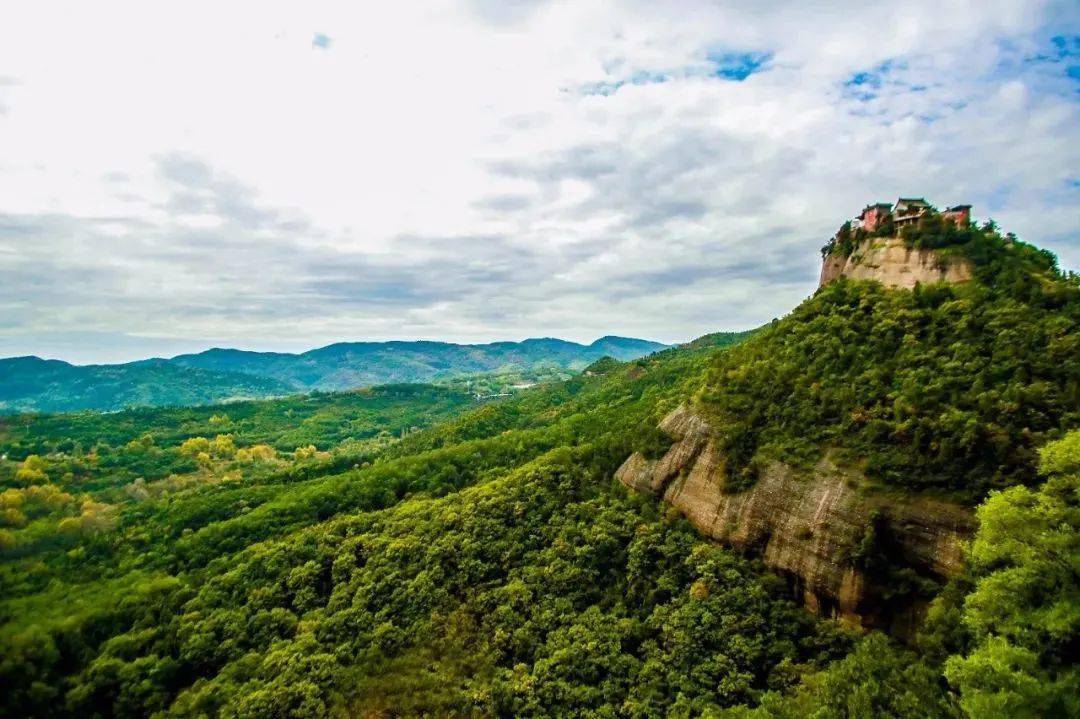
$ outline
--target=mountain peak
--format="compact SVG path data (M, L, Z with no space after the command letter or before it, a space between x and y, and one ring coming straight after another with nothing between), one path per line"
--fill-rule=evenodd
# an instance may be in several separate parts
M872 203L867 205L858 216L845 222L822 250L823 259L819 288L842 277L860 280L875 280L888 287L912 288L917 284L944 282L952 284L966 282L974 277L973 263L964 253L950 252L945 249L966 245L976 240L982 231L971 224L970 205L956 205L940 212L923 198L901 198L895 203Z
M668 347L667 345L657 342L635 338L631 338L613 335L607 335L597 339L588 346L591 348L608 348L615 347L624 348L645 349L649 352L659 351Z
M0 362L10 367L45 366L45 365L58 366L72 366L63 360L53 359L47 359L34 355L24 355L5 358L0 358Z

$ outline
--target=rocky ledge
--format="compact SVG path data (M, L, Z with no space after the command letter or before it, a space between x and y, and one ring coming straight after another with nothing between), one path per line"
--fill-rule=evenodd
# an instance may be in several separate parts
M867 239L847 257L836 254L828 254L824 259L819 284L819 288L841 277L863 280L876 280L888 287L913 288L916 283L926 284L936 282L959 283L973 279L973 268L969 261L957 257L944 258L936 250L908 248L900 237Z
M760 557L766 565L789 579L793 592L811 610L858 626L883 628L902 638L910 637L926 608L927 589L955 574L961 568L963 545L975 528L971 511L961 506L927 498L878 496L858 489L865 478L857 471L840 467L827 454L809 473L780 462L768 463L751 489L736 493L725 493L725 463L707 422L692 411L681 407L667 416L659 427L676 441L662 458L651 461L637 452L629 457L615 475L626 487L656 495L683 513L700 532L716 540ZM887 557L887 567L873 565L874 557Z

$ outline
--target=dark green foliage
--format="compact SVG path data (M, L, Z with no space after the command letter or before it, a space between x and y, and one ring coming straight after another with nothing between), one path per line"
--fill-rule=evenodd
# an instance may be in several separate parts
M437 663L444 695L427 698L459 713L518 716L626 711L631 716L663 716L670 711L691 714L747 700L784 679L772 676L775 666L811 660L823 647L841 647L806 615L778 597L779 585L759 579L747 563L697 540L689 526L661 521L636 501L595 484L580 468L591 464L587 455L560 450L497 480L438 500L411 500L389 511L339 519L256 545L209 567L194 595L180 583L130 602L134 613L105 616L111 640L95 646L86 626L75 635L84 655L81 670L66 677L57 634L42 635L13 658L4 680L28 686L9 672L19 670L45 679L41 704L31 694L7 697L8 708L39 714L141 716L170 707L179 714L203 713L258 717L323 715L332 707L350 706L362 713L370 699L400 705L392 691L380 689L374 698L353 694L353 679L364 676L367 691L396 682L390 672L415 653L452 642L484 663L461 676L450 662Z
M717 332L704 335L692 341L686 345L687 348L694 349L719 348L732 346L745 340L760 330L749 330L740 332Z
M0 478L0 492L27 493L23 458L29 456L43 468L35 483L56 498L43 512L39 504L7 502L7 495L0 494L0 559L0 582L9 598L39 591L57 576L76 582L99 576L115 576L139 567L164 567L202 561L236 542L244 527L256 526L263 535L354 505L386 506L409 484L399 473L399 489L375 475L367 482L348 482L348 476L325 479L368 461L400 439L436 421L477 405L468 395L428 386L409 385L202 408L137 410L111 414L25 415L0 420ZM184 451L184 441L197 436L228 437L237 454L203 463ZM261 461L238 461L247 448L273 455L277 446L277 457ZM303 444L315 440L327 453ZM292 450L299 446L305 455L294 457Z
M622 365L614 357L606 356L595 361L586 367L584 371L585 375L602 375L614 371Z
M227 432L238 433L250 443L270 443L284 450L308 443L327 449L351 438L365 438L383 431L401 430L422 423L424 418L441 416L445 411L470 406L473 400L461 392L425 385L385 385L350 392L313 394L266 401L233 402L228 404L180 408L143 408L105 414L93 412L47 415L35 414L0 416L0 449L18 459L30 453L65 452L75 447L92 448L96 443L117 447L148 434L159 444L174 443L189 437Z
M1080 637L1080 472L1080 429L1042 449L1040 468L1047 480L1038 491L1019 486L992 495L978 510L980 527L970 550L973 590L964 598L959 617L969 639L966 650L947 660L945 674L960 693L960 704L971 716L1043 717L1080 715L1080 673L1076 661Z
M24 506L29 525L0 535L0 715L59 717L218 716L239 717L389 716L790 717L937 717L1068 713L1074 707L1076 631L1074 438L1044 451L1045 490L1015 487L988 500L970 572L945 588L918 654L875 634L858 640L792 605L786 585L753 561L701 540L686 522L611 481L614 470L633 450L657 458L671 442L654 428L671 409L694 398L708 416L732 473L729 490L752 484L762 463L774 457L809 466L827 446L880 481L868 491L947 490L973 501L994 487L1033 484L1038 446L1080 422L1080 289L1043 254L986 229L960 246L976 260L977 283L889 292L872 283L835 282L793 312L727 350L745 334L722 334L626 363L604 362L592 372L484 404L450 389L403 387L196 409L14 418L0 429L5 485L22 491L54 484L114 504L101 528L51 539L33 533L50 517ZM895 570L898 546L878 517L846 562L905 595L914 579Z
M88 544L78 560L95 568L81 573L64 554L41 556L52 576L85 583L8 595L3 680L20 688L4 697L8 714L142 716L157 711L255 716L317 716L339 707L358 713L383 707L449 714L539 715L591 712L652 716L695 713L754 699L764 689L788 686L793 668L840 650L845 642L782 598L784 587L722 549L701 543L687 524L659 519L652 503L628 496L608 478L621 459L652 436L648 429L693 379L700 353L685 351L643 363L635 375L583 378L476 411L385 448L371 466L287 485L209 486L130 509L116 535L99 538L110 550L99 554ZM73 592L83 598L81 612L59 597Z
M862 572L872 576L883 569L888 567L890 550L889 542L887 536L888 529L887 520L882 512L879 510L872 513L862 536L851 556L851 564Z
M851 255L856 245L856 241L861 241L862 237L852 230L851 222L845 222L838 231L836 235L827 243L823 246L821 251L823 258L833 254L846 257Z
M939 672L921 661L916 654L898 647L882 635L875 633L860 641L852 653L820 672L809 675L793 695L786 697L776 694L765 695L759 708L751 710L740 708L719 715L725 719L860 719L864 717L906 719L943 719L962 716L951 697L945 692Z
M865 459L868 475L896 487L943 489L978 499L990 488L1034 481L1035 447L1064 428L1080 422L1080 284L1075 277L1061 277L1043 254L1019 244L988 238L978 273L992 273L987 282L919 287L912 291L889 291L874 283L843 280L828 284L781 322L768 327L717 361L700 396L700 403L713 418L729 460L734 482L752 483L756 458L775 454L797 463L813 461L822 446L843 446Z

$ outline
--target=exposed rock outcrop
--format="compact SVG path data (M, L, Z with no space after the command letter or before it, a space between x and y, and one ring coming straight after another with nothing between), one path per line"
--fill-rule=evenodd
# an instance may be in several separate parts
M900 237L886 238L872 238L863 242L847 257L836 254L828 254L824 259L819 284L819 288L841 277L863 280L876 280L888 287L913 288L917 282L925 284L935 282L962 283L973 278L973 269L971 263L965 259L954 257L944 258L936 250L908 248Z
M706 421L685 407L668 414L659 427L677 441L661 459L651 461L637 452L629 457L615 475L627 487L659 496L683 513L699 531L721 542L760 556L766 565L790 578L793 589L810 610L861 626L886 628L901 637L910 636L924 607L922 600L912 595L896 597L897 586L884 586L903 569L912 578L942 581L960 570L963 543L974 530L972 513L964 507L926 498L887 498L859 491L858 485L864 479L857 471L841 468L826 455L809 474L780 462L767 464L752 489L732 494L724 493L725 463ZM879 550L890 554L888 573L859 564L858 554L865 551L869 532Z

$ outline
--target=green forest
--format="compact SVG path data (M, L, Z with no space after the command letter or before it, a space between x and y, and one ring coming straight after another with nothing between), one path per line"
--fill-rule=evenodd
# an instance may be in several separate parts
M834 281L784 317L752 333L722 333L631 361L597 360L584 373L479 402L471 385L402 385L192 408L147 408L112 413L24 414L0 418L0 647L0 715L16 717L755 717L1080 717L1080 291L1080 278L1059 270L1053 256L986 226L936 246L964 254L975 265L975 282L890 291L873 282ZM672 443L656 426L669 411L689 403L707 417L727 462L726 493L752 488L764 463L778 459L809 472L826 451L836 453L866 474L866 493L944 498L972 509L978 522L959 573L939 589L911 641L858 629L799 607L787 580L767 570L759 557L708 541L666 503L630 492L612 478L631 452L657 459ZM480 386L499 388L501 381L475 377Z

